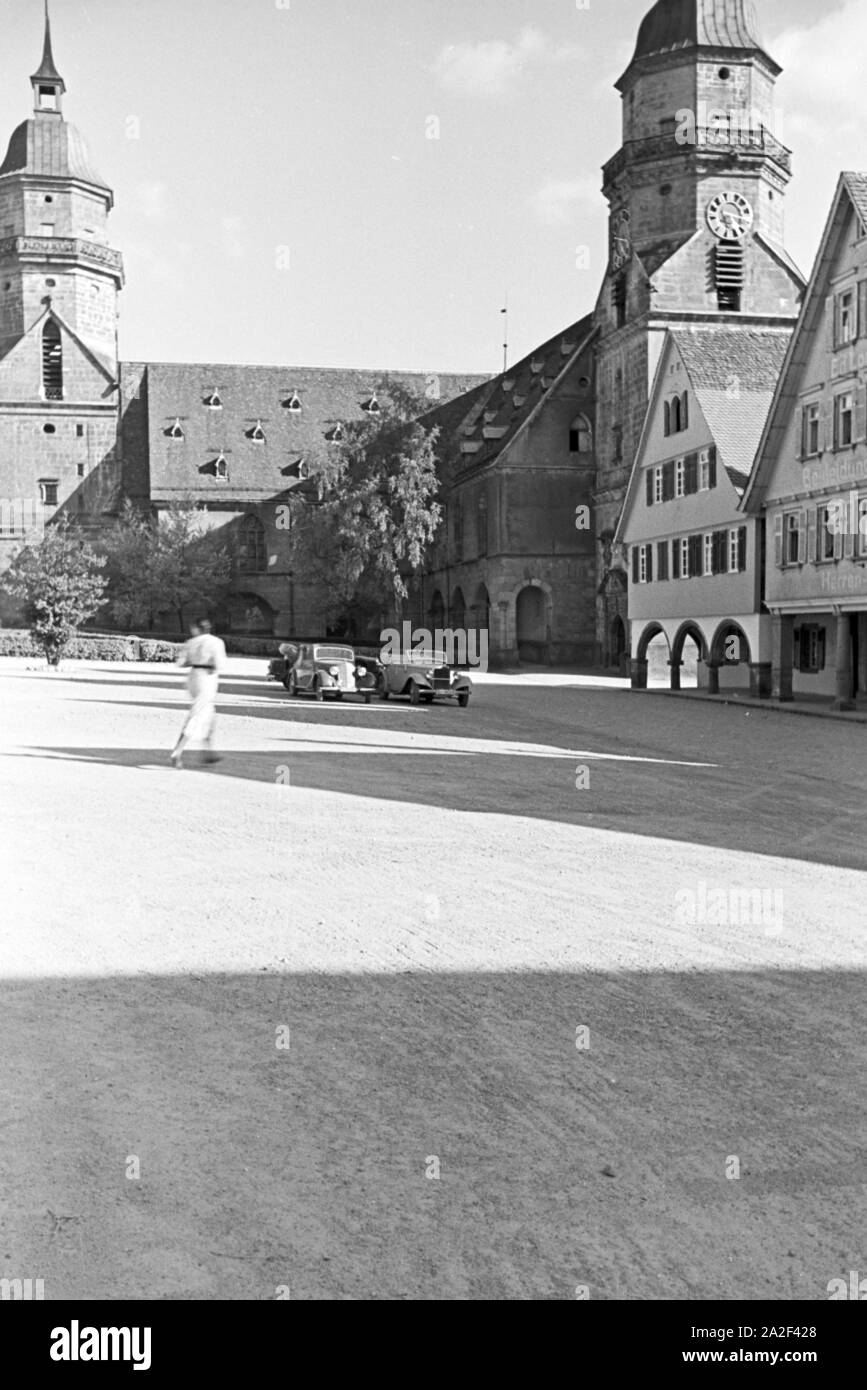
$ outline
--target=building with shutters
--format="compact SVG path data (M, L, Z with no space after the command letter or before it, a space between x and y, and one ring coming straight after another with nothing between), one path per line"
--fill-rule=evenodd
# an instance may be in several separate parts
M630 578L628 613L633 687L646 688L650 657L669 668L671 689L680 689L686 650L697 663L698 686L712 693L734 688L769 695L771 679L771 622L763 608L762 522L739 511L790 337L789 328L759 328L729 324L668 331L664 343L616 537L629 556Z
M775 699L787 701L801 695L823 696L844 710L867 693L867 173L842 173L804 302L776 389L753 475L741 504L745 517L762 518L767 539L764 596L771 623L772 688Z
M444 498L451 511L475 518L477 496L484 494L495 527L496 556L473 553L470 527L456 526L438 549L424 583L451 622L478 584L484 584L493 602L492 646L502 659L589 660L617 669L628 649L630 568L619 524L663 348L670 332L693 334L698 345L716 343L713 330L742 327L763 338L792 328L806 282L784 248L784 212L792 155L776 136L775 85L781 69L764 48L751 0L657 0L642 22L630 65L616 84L622 103L622 145L603 168L602 191L609 208L609 258L589 327L569 328L551 342L585 340L591 351L571 381L564 383L536 366L550 354L548 343L501 377L478 412L469 400L444 466ZM593 385L574 405L592 428L592 454L582 457L569 449L571 421L564 402L581 379ZM589 501L593 536L564 534L576 510ZM748 468L742 447L737 449L738 469ZM588 608L592 614L593 642L588 641ZM587 565L587 540L592 540L593 564Z

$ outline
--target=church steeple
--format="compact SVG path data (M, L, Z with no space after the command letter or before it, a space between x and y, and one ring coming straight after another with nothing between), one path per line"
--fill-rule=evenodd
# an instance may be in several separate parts
M52 53L50 18L48 7L48 0L45 0L45 29L42 59L39 67L30 79L34 90L34 108L37 113L61 114L62 96L66 89L64 80L57 70Z

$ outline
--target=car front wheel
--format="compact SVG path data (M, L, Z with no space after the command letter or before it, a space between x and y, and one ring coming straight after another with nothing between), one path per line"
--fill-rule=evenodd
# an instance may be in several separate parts
M409 699L411 705L418 705L420 702L420 690L415 681L410 681L408 688Z
M313 689L314 697L317 702L323 702L324 698L323 688L320 682L317 678L314 682Z
M466 708L469 702L470 696L469 692L464 692L458 695L458 703L461 708Z

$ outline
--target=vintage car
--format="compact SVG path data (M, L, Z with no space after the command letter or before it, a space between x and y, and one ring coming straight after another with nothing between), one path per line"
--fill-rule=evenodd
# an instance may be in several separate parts
M269 667L269 677L280 680L290 695L312 694L317 701L323 701L327 697L341 700L345 694L359 693L368 705L381 686L381 665L375 658L357 656L352 648L341 644L327 643L282 643L279 648L280 656L272 660Z
M468 705L473 686L470 678L449 665L443 652L417 648L392 655L381 654L382 678L381 698L386 701L391 695L408 696L411 704L430 703L439 698L455 699L463 709Z

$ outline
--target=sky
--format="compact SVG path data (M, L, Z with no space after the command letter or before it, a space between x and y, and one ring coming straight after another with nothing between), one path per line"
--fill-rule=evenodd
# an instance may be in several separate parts
M145 0L51 0L54 56L68 87L63 113L85 133L97 168L116 193L109 240L124 253L127 281L121 297L120 348L124 360L200 361L494 373L502 366L503 304L508 295L509 359L521 357L592 309L607 256L607 212L599 170L620 144L620 97L612 86L629 62L648 0ZM794 178L787 197L787 248L806 274L811 268L840 169L867 169L867 0L757 0L765 46L786 71L778 84L778 132L794 152ZM32 110L29 80L42 52L42 0L4 0L0 145Z

